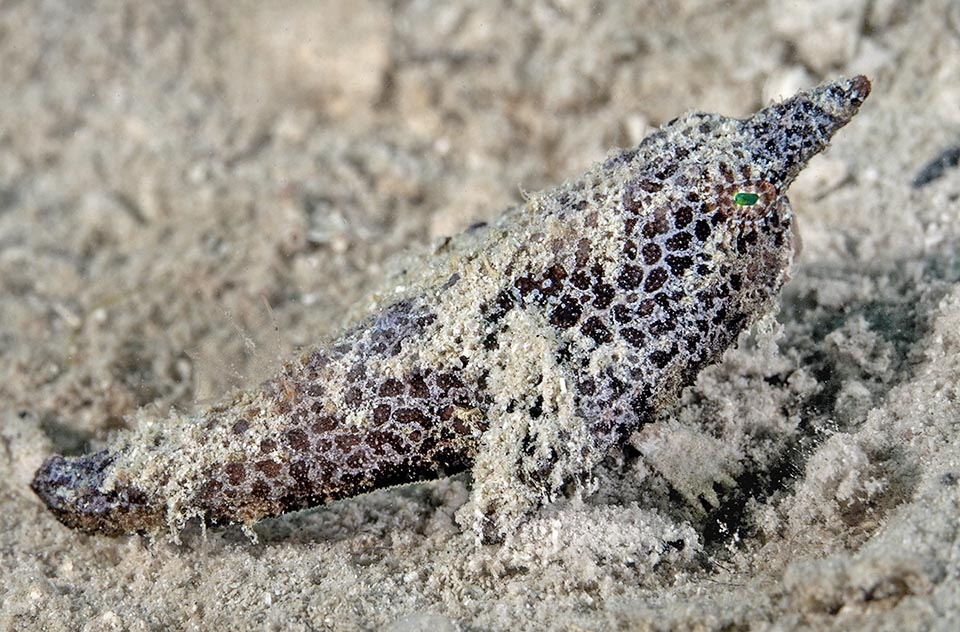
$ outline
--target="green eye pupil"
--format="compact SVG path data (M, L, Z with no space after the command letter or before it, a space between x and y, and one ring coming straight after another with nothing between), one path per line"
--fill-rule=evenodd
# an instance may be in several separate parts
M734 202L739 206L750 206L756 204L759 198L758 194L742 192L737 192L734 197Z

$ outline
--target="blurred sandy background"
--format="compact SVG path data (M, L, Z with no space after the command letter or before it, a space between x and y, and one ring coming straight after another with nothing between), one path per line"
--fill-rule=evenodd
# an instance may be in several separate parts
M824 629L951 629L960 614L960 168L916 189L910 184L923 165L960 140L960 3L949 0L533 2L484 1L76 2L0 1L0 627L13 630L203 630ZM859 115L791 189L805 246L779 316L702 376L655 436L639 436L601 467L594 496L549 507L502 545L480 546L454 519L469 490L469 476L391 490L258 524L255 546L238 529L188 530L179 545L156 539L84 537L57 524L26 485L50 452L83 453L142 415L184 409L266 376L283 357L332 333L345 310L382 276L392 255L492 217L530 191L559 182L691 108L741 116L827 78L867 73L875 89Z

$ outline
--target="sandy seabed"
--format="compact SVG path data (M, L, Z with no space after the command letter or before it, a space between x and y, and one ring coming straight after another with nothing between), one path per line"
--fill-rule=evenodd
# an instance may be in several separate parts
M949 166L922 187L913 184L924 165L960 142L960 2L945 0L587 2L114 2L0 2L0 628L14 630L286 630L745 629L952 630L960 614L960 170ZM60 526L27 487L37 466L52 452L83 453L139 418L190 408L269 374L285 357L334 333L352 304L379 282L396 254L493 217L527 192L557 183L692 108L739 116L826 79L859 73L870 76L874 91L856 118L790 189L805 246L779 312L701 375L653 436L636 436L597 471L595 494L546 507L502 544L482 545L456 521L471 486L469 475L381 492L260 523L255 544L237 528L187 529L179 541L84 536Z

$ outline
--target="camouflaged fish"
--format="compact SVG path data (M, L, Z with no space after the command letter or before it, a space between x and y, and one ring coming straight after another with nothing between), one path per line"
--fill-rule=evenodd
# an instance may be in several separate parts
M109 535L181 529L187 519L198 518L207 524L252 523L264 517L323 504L384 487L430 479L474 468L469 512L502 532L589 472L609 450L662 411L753 322L768 311L788 277L796 243L786 189L811 157L824 149L833 134L852 119L870 90L869 80L860 76L821 85L741 120L694 112L672 121L631 150L616 150L586 173L554 189L538 193L491 224L474 228L440 245L392 281L391 289L367 300L373 307L332 341L300 356L256 389L235 392L194 415L140 420L106 450L79 457L50 456L38 471L31 486L61 522L82 531Z

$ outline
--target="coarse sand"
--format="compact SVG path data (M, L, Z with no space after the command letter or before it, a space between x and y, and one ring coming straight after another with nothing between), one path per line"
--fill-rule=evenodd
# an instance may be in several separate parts
M929 183L914 183L924 166L960 143L960 4L954 0L587 2L247 0L132 2L0 1L0 630L495 630L730 629L953 630L960 615L960 171L949 159ZM323 341L404 252L493 217L525 195L581 172L615 146L630 147L658 126L691 109L741 116L828 78L868 74L874 91L857 116L790 189L804 247L778 313L764 321L688 388L675 410L635 435L597 469L592 493L547 506L500 544L480 544L457 518L473 484L468 475L376 493L256 524L256 545L238 528L186 529L178 545L163 538L85 536L61 526L28 487L35 470L50 453L80 454L103 445L112 432L174 409L184 411L269 375L291 352Z

